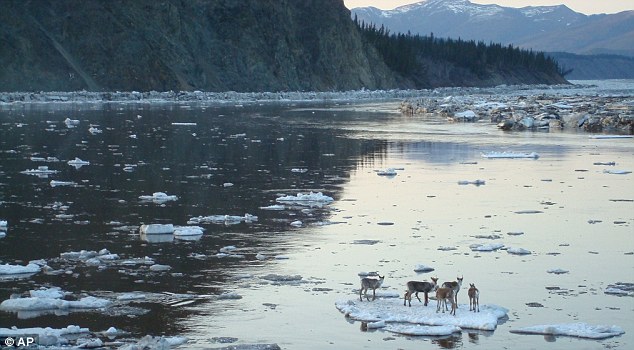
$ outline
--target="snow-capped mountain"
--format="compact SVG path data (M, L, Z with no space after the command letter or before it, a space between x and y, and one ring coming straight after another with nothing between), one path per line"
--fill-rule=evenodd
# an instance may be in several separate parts
M426 0L385 11L372 7L356 8L352 10L352 17L357 16L358 20L385 26L392 32L415 33L426 35L432 34L437 37L447 37L506 44L546 51L566 51L576 53L607 53L634 56L634 10L611 15L595 15L589 16L572 10L564 5L552 6L532 6L521 8L513 8L496 5L484 5L472 3L467 0ZM605 37L601 38L596 37L596 28L601 26L601 22L615 29L610 31L613 40L606 41Z

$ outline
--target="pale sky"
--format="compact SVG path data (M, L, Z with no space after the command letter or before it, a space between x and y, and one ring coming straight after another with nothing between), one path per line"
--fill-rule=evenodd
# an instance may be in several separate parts
M630 10L634 10L634 1L630 0L498 0L494 1L478 0L469 0L473 3L484 4L496 4L507 7L515 7L517 8L529 6L548 6L564 4L572 10L586 14L613 13ZM371 6L383 9L392 9L396 7L417 2L416 0L344 0L345 5L349 8Z

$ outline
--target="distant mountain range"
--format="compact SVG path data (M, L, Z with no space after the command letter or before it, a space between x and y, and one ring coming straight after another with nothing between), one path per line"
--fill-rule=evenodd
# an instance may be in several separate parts
M606 55L616 55L634 57L634 11L626 11L614 14L585 15L574 11L564 5L552 6L532 6L520 8L475 4L467 0L427 0L390 10L382 10L372 7L353 8L350 13L360 21L384 26L392 32L410 33L439 37L447 37L496 43L547 52L565 52L580 55L602 55L602 62L606 62ZM567 55L565 65L577 71L581 70L591 72L591 67L582 68L576 64L587 64L592 61L585 57L577 62L573 56ZM617 62L628 64L619 68L620 72L628 73L629 68L633 68L630 60L621 58ZM598 78L584 75L569 77L573 79ZM634 70L629 74L628 78L634 77ZM619 75L615 71L612 75Z

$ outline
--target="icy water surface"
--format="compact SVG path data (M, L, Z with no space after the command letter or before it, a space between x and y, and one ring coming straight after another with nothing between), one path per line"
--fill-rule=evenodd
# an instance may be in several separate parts
M0 264L25 265L32 259L50 267L35 275L0 279L0 301L42 287L61 287L74 300L88 295L112 301L107 309L12 312L0 311L0 327L64 327L75 324L97 333L112 327L128 332L115 339L126 342L148 335L181 335L190 338L185 348L210 348L241 344L277 344L284 349L390 349L437 348L492 349L577 349L628 348L634 345L634 297L605 294L609 286L634 282L634 188L631 173L611 174L610 170L634 171L634 139L589 139L588 134L566 131L505 133L488 124L448 124L440 118L394 114L397 103L355 104L286 104L203 106L192 104L51 104L4 107L0 112L0 220L7 220L6 237L0 239ZM406 282L438 276L442 282L465 276L458 308L468 308L468 282L479 286L482 305L495 304L510 310L494 331L467 330L445 337L414 337L365 328L364 323L346 318L335 306L336 301L358 299L359 273L373 271L386 276L381 294L402 297ZM603 340L513 334L509 331L527 326L576 323L620 326L626 334ZM140 224L189 225L205 228L203 236L139 235ZM312 191L332 197L334 202L304 206L275 202L278 197ZM538 153L539 159L485 159L483 152ZM93 260L69 252L104 250L118 257ZM159 191L178 198L164 202L139 199ZM41 166L57 172L37 176L21 172ZM495 251L477 251L477 245L504 245ZM77 168L66 163L76 157L90 163ZM377 171L395 167L396 176L378 176ZM434 268L430 273L415 273L417 264ZM509 254L509 248L522 248L531 254ZM425 308L414 299L412 307ZM484 184L459 184L479 180Z

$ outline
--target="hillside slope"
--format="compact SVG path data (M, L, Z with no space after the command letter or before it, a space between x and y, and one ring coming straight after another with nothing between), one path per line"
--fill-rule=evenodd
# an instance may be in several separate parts
M397 86L396 78L371 48L365 47L341 0L214 0L185 1L171 0L37 0L2 0L0 4L0 89L5 91L28 90L188 90L228 91L339 90L366 88L373 89Z

